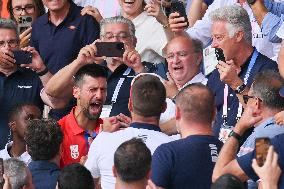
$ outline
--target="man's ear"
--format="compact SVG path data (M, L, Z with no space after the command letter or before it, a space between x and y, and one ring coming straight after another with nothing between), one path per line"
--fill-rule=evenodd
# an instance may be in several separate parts
M175 114L176 120L180 120L181 118L181 111L179 107L177 106L176 105Z
M164 113L166 111L167 107L167 102L165 101L162 108L162 112L160 113Z
M239 42L244 39L244 31L237 31L235 34L236 42Z
M80 97L80 88L76 86L74 86L73 89L73 96L77 99L81 98Z
M8 124L10 129L12 130L10 131L14 131L12 132L16 131L16 122L14 121L10 121Z
M119 176L117 175L117 171L114 165L112 166L112 170L114 177L115 177Z
M132 112L133 110L132 102L131 97L129 98L128 107L129 111Z
M150 169L147 174L146 177L148 180L151 178L152 173L151 169Z

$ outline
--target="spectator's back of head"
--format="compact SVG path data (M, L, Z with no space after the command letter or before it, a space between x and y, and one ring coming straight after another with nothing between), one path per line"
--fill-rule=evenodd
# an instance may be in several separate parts
M282 111L284 108L284 99L279 93L280 89L284 86L284 80L280 75L278 72L271 70L266 70L257 74L251 87L253 95L261 99L262 102L264 106L269 108L273 110Z
M10 158L4 161L4 171L5 175L9 178L9 181L11 185L11 189L21 189L25 186L26 189L33 189L34 187L32 181L32 177L30 172L27 168L25 163L21 161L16 158Z
M215 181L216 182L212 184L211 189L245 189L244 184L235 176L230 174L226 174L221 176Z
M181 112L182 118L186 120L190 120L197 123L202 123L211 124L214 119L215 113L214 95L213 94L208 87L207 87L200 83L195 83L187 86L180 91L176 98L176 105L179 109Z
M62 169L58 179L58 189L94 189L94 181L92 176L89 170L80 164L79 163L75 163L67 166Z
M134 182L139 181L144 179L148 179L149 174L151 166L151 153L144 142L141 139L135 138L132 139L127 141L121 144L117 149L114 155L114 173L116 177L122 181L127 183L130 182Z
M128 108L134 113L140 116L145 117L160 117L161 113L165 110L165 106L166 92L165 88L163 84L160 80L159 77L153 75L147 74L141 74L136 77L133 83L131 90L131 106L133 106Z
M63 140L63 134L60 127L56 121L55 120L47 119L37 119L35 120L31 120L27 128L25 135L25 139L27 146L27 150L31 157L33 161L40 160L50 160L60 154L60 147Z

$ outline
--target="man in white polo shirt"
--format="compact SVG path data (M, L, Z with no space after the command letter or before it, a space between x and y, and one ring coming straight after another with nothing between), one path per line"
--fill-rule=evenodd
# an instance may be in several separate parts
M89 169L96 181L101 177L101 184L102 188L112 189L115 185L115 178L112 173L112 169L114 162L114 154L119 145L128 140L134 138L141 138L153 154L156 148L161 144L166 143L171 141L171 138L162 132L158 126L160 114L165 110L166 106L165 101L166 95L166 91L162 83L158 77L147 74L142 75L138 75L132 85L130 94L129 107L132 117L132 122L129 128L112 133L101 132L94 140L90 148L85 166Z

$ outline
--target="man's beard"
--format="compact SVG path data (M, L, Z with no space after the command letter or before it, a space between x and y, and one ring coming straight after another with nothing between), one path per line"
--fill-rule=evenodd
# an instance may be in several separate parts
M90 120L96 120L100 117L102 110L102 108L100 108L100 110L97 115L90 114L89 109L90 106L88 106L88 108L83 107L82 110L83 110L83 114Z

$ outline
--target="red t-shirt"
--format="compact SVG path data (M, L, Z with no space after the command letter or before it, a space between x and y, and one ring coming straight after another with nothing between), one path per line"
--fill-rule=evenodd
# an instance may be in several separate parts
M103 120L102 119L98 119L97 125L95 127L93 136L91 136L83 129L79 126L74 116L74 111L76 107L74 107L69 114L64 117L58 121L64 135L64 139L63 139L61 159L60 164L61 168L62 168L67 165L73 163L79 163L82 156L87 156L90 145L90 141L99 133L100 126L103 122Z

